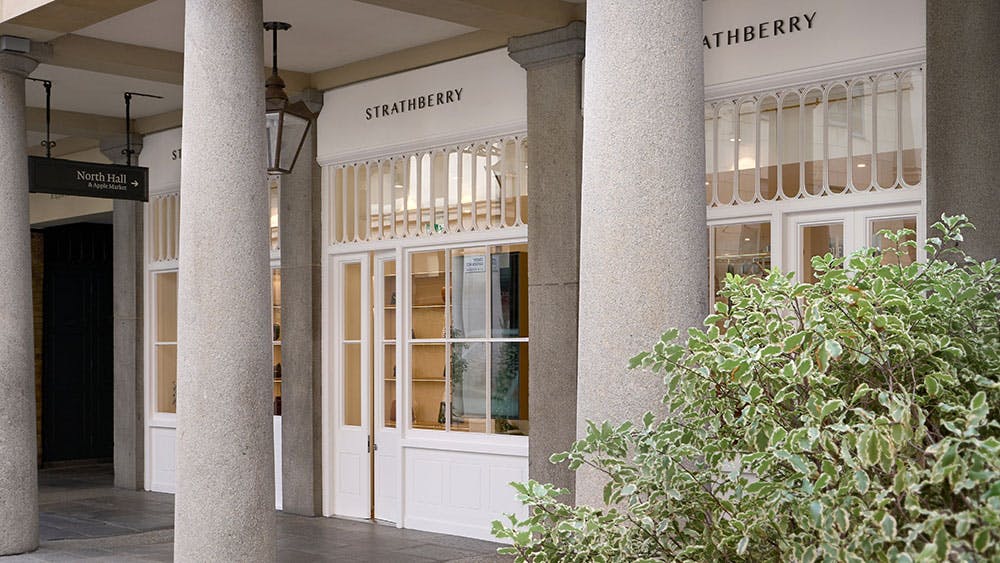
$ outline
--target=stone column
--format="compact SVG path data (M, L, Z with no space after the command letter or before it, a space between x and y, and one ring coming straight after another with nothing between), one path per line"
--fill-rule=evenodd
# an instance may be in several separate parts
M17 54L0 51L0 187L0 309L3 318L0 327L0 453L0 556L30 551L38 548L38 501L36 459L34 360L28 181L25 117L25 77L38 66L36 60Z
M143 324L142 320L143 302L143 202L114 200L112 213L113 233L113 273L114 295L113 302L114 344L114 483L116 487L135 490L142 489L144 484L144 419ZM124 135L101 139L101 152L115 164L126 165L126 139ZM132 162L136 163L142 144L142 137L133 133L131 147L134 152Z
M663 416L663 386L658 376L627 369L628 359L640 351L649 350L667 328L698 326L707 313L708 289L706 212L704 198L704 110L702 46L702 0L662 0L645 2L607 0L588 3L584 117L582 209L581 214L578 434L584 435L587 421L638 419L648 409ZM580 471L577 476L577 502L588 504L601 503L603 482L596 473Z
M548 458L554 453L568 450L576 436L580 233L580 210L583 125L582 104L582 60L584 53L585 23L574 22L563 28L511 39L508 54L527 70L527 96L528 142L527 148L530 233L528 241L529 299L529 332L531 340L531 377L529 381L529 414L531 421L529 448L529 478L572 490L576 487L574 473L565 467L551 464Z
M174 557L178 561L259 561L275 559L274 483L268 208L266 181L261 0L227 0L213 2L187 1L185 15L184 101L179 256L177 396L177 441Z
M281 178L280 196L282 381L282 511L311 517L322 513L321 429L321 301L322 297L321 270L322 259L321 224L321 171L315 160L316 140L316 126L314 122L309 138L304 144L292 173ZM315 112L320 111L322 95L311 97L319 100L319 104L311 104L310 109Z
M1000 23L1000 3L993 0L969 0L958 6L946 0L926 0L927 52L927 140L926 173L928 226L939 220L941 213L968 215L978 229L965 233L963 247L968 254L978 259L1000 258L1000 199L997 184L997 170L1000 163L1000 146L992 133L993 124L1000 123L1000 108L995 99L1000 87L1000 75L996 68L1000 55L1000 43L995 35Z

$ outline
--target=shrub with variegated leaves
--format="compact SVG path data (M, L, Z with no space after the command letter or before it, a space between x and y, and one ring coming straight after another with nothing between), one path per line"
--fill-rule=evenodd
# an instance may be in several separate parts
M900 258L915 245L912 231L885 233L891 250L865 249L845 258L823 257L812 259L819 280L814 284L795 283L789 275L771 271L763 279L728 276L720 300L702 330L690 330L683 339L672 329L649 351L634 357L632 366L663 377L664 408L633 423L590 423L585 438L551 459L576 469L586 465L605 475L604 507L573 506L560 501L561 490L534 482L514 484L531 515L494 522L494 535L514 544L501 550L525 561L715 560L722 561L1000 561L1000 368L1000 267L995 260L978 262L961 254L962 229L972 228L961 215L933 225L941 234L925 243L926 261L906 265Z

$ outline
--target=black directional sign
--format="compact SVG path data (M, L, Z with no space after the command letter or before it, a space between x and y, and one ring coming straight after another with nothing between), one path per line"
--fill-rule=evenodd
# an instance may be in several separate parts
M148 201L148 168L142 167L91 163L52 158L29 156L29 192L142 201Z

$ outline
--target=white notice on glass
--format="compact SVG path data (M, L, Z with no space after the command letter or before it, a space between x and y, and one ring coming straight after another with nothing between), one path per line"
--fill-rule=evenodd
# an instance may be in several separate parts
M485 256L466 256L464 264L464 274L475 273L485 273Z

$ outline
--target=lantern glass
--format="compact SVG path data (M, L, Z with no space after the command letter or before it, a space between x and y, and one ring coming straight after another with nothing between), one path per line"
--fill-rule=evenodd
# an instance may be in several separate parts
M281 110L267 111L266 117L268 160L268 172L274 174L289 174L294 165L301 147L305 140L312 120L307 117L298 115L289 110L294 108L286 108Z

